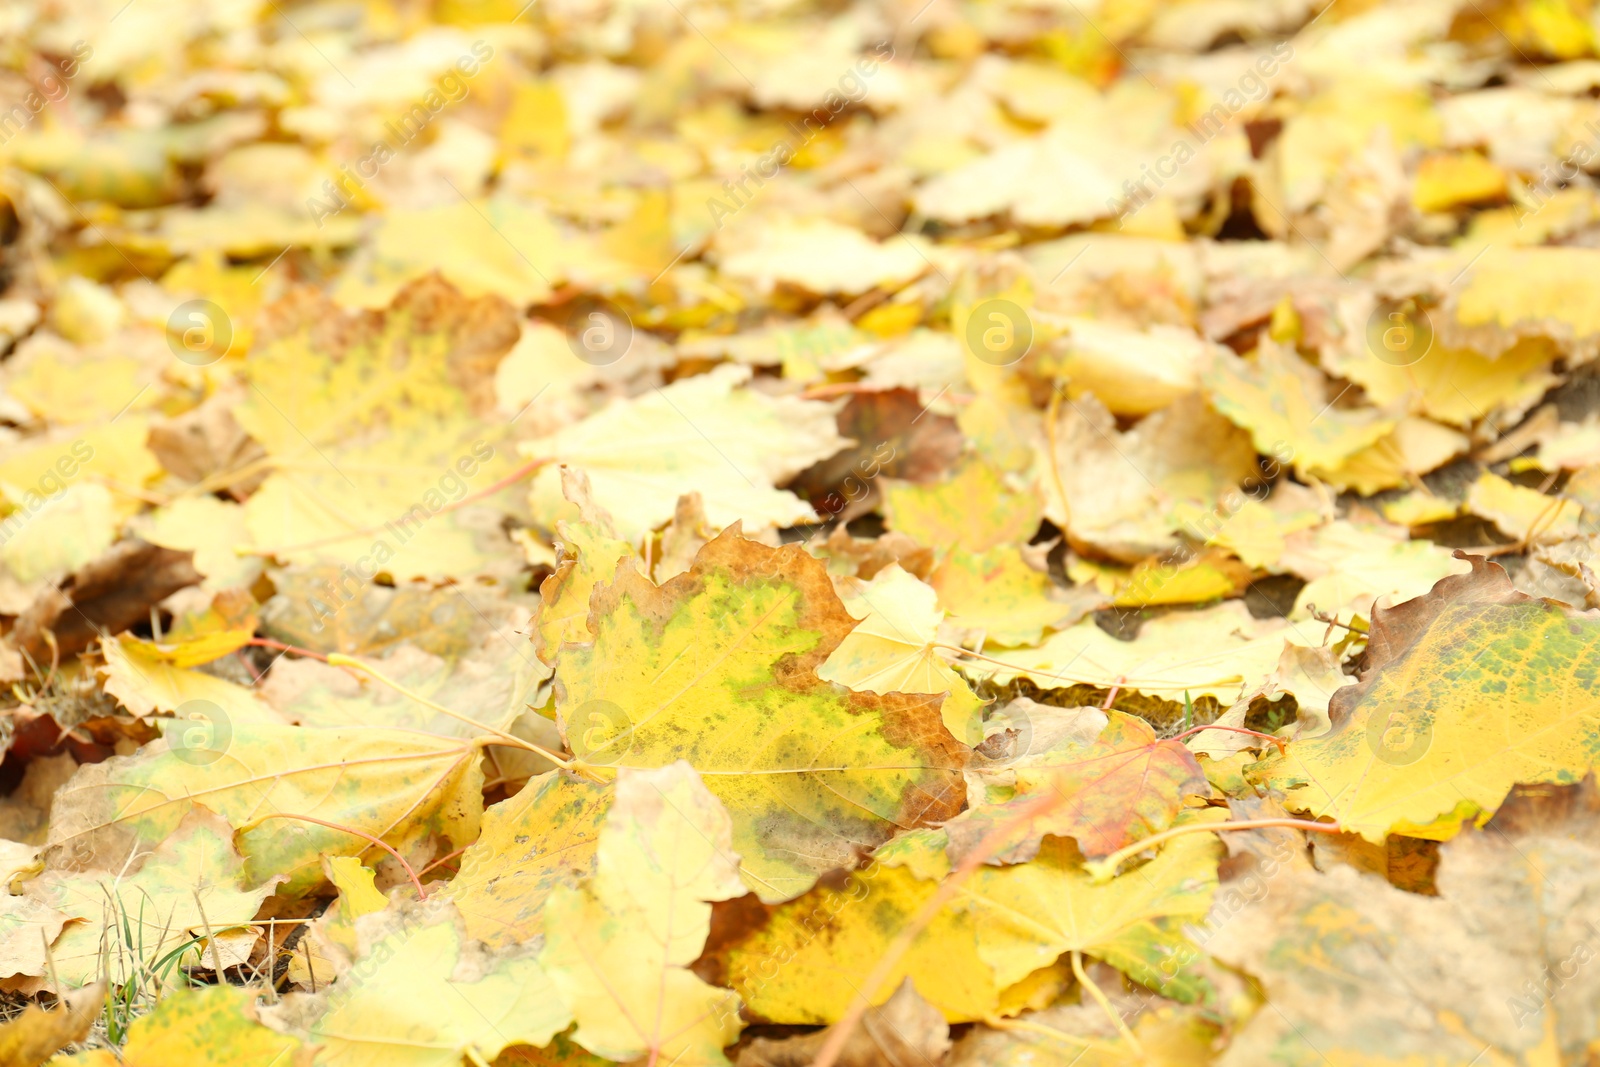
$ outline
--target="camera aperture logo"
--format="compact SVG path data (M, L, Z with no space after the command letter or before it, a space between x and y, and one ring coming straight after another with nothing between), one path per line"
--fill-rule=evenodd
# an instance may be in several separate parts
M634 738L634 723L628 713L617 703L601 698L595 698L582 703L566 716L564 727L568 744L584 763L599 766L615 766L632 751Z
M209 700L195 698L176 707L173 720L162 722L163 735L173 758L193 766L208 766L223 758L231 746L233 731L230 717L219 705Z

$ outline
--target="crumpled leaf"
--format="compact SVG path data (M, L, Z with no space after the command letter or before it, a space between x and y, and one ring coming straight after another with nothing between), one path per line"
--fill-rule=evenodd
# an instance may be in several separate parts
M612 577L620 560L637 557L630 543L616 538L610 515L594 503L586 473L563 465L560 472L564 497L579 508L580 520L562 520L557 527L561 540L561 557L553 572L540 586L540 604L536 615L535 644L542 660L552 664L563 643L585 641L589 634L587 626L590 596L596 584Z
M1054 432L1047 430L1037 465L1045 515L1076 542L1082 541L1117 559L1132 563L1177 543L1171 533L1179 527L1175 512L1187 504L1212 509L1224 493L1257 473L1255 456L1246 437L1196 396L1188 396L1147 418L1125 433L1119 432L1109 411L1091 393L1062 404ZM1266 452L1281 447L1269 441Z
M970 745L982 740L980 716L982 703L965 681L934 648L942 618L935 591L903 570L898 564L889 564L865 584L857 584L844 606L861 620L817 670L817 677L857 690L878 693L948 693L941 711L945 726L953 736Z
M105 690L136 716L146 716L156 712L174 712L193 701L201 701L214 707L236 722L279 722L283 721L257 692L223 678L180 665L181 661L154 644L125 634L116 639L102 642L101 648L105 661Z
M815 672L854 627L821 563L794 546L774 550L744 538L732 527L702 549L690 570L657 588L626 563L591 596L591 644L566 647L557 659L557 709L568 744L579 760L593 768L648 768L686 759L733 815L734 843L747 883L765 900L785 900L805 891L822 871L850 864L858 849L885 841L894 830L946 818L958 812L964 791L957 773L967 751L947 731L939 715L943 695L853 693L817 677Z
M1281 453L1286 445L1296 471L1304 472L1312 468L1334 469L1393 430L1397 421L1370 408L1350 410L1339 408L1323 374L1291 351L1264 340L1252 361L1219 352L1202 376L1209 397L1220 413L1249 432L1258 452L1270 454Z

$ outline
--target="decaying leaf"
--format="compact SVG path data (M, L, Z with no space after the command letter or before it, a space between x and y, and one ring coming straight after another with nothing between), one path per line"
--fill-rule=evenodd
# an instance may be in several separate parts
M18 1016L0 1025L0 1057L11 1067L39 1067L66 1046L86 1038L104 1003L108 990L107 983L99 982L67 994L60 1005L50 1010L31 1004Z
M1261 1009L1221 1062L1250 1064L1267 1054L1286 1064L1326 1063L1329 1058L1412 1056L1417 1062L1465 1062L1490 1055L1507 1063L1579 1062L1596 1037L1593 1004L1597 971L1585 965L1595 954L1596 910L1593 899L1596 799L1592 777L1580 785L1519 787L1485 829L1470 829L1442 847L1435 897L1404 892L1352 867L1285 873L1265 896L1208 943L1217 956L1258 976L1275 1006Z

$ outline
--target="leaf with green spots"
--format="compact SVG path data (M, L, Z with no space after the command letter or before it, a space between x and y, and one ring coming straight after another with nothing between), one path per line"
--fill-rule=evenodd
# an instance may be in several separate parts
M657 588L625 562L612 582L596 587L590 605L591 643L564 647L557 661L558 712L569 746L583 764L596 768L662 766L680 759L690 762L733 815L735 850L743 857L746 882L767 901L787 900L805 891L826 870L854 865L859 852L886 841L894 831L948 818L959 812L966 791L960 773L968 753L940 720L944 694L856 693L818 678L817 671L856 625L835 592L823 564L796 545L775 549L741 537L736 526L703 547L690 570Z
M610 799L610 789L558 769L530 781L518 794L485 810L480 837L462 854L459 872L442 893L445 898L455 902L464 919L468 935L495 947L530 941L544 932L544 905L557 885L572 884L593 873L596 843Z
M1516 783L1576 781L1600 761L1600 617L1519 593L1499 565L1471 556L1472 573L1441 579L1429 594L1374 614L1365 672L1358 684L1337 689L1330 703L1331 730L1321 736L1289 742L1287 755L1260 764L1257 774L1287 792L1287 806L1337 820L1347 830L1379 843L1391 832L1441 840L1451 837L1466 819L1486 820Z
M300 565L327 562L347 566L345 584L386 572L401 580L415 576L462 577L515 570L499 521L512 497L454 507L512 473L515 463L504 425L482 420L492 408L495 367L519 337L512 309L496 298L469 299L435 276L408 285L385 311L345 314L313 290L293 295L269 311L257 347L248 362L249 394L234 411L241 426L266 449L272 473L243 506L256 550ZM326 600L323 614L334 614L350 596L342 592Z
M1005 473L974 455L943 480L928 486L886 478L883 483L884 507L889 527L939 551L957 545L969 552L981 553L993 547L1026 543L1038 528L1042 507L1034 494L1020 491L1008 483ZM983 507L973 507L974 501L983 501Z
M1096 883L1082 867L1082 854L1067 841L1050 837L1031 863L980 867L915 940L881 987L868 993L874 1003L883 1003L908 975L920 994L953 1022L987 1018L1007 1002L1006 992L1072 949L1146 971L1159 962L1148 949L1158 939L1151 924L1162 917L1197 922L1211 906L1222 849L1214 837L1196 833L1177 838L1153 860L1106 883ZM819 886L803 898L774 908L765 924L730 948L719 961L754 1015L776 1022L814 1024L835 1022L891 944L935 892L950 870L943 831L922 831L897 838L864 870L850 874L840 886Z

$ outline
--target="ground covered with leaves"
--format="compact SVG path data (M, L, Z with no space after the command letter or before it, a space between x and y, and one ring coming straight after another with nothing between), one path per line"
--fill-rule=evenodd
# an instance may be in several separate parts
M0 1055L5 1067L512 1067L523 1064L965 1067L982 1064L1589 1064L1600 1061L1600 460L1600 17L1588 0L164 0L19 0L0 11Z

